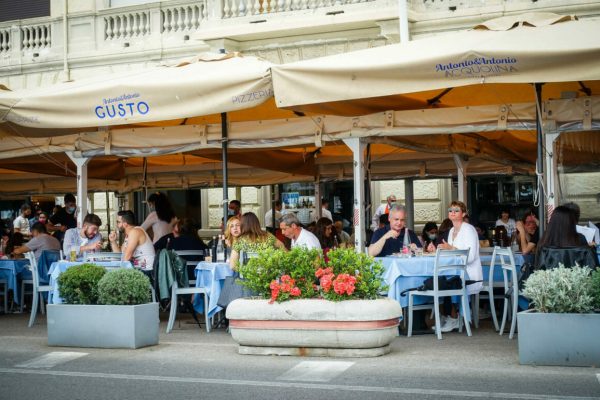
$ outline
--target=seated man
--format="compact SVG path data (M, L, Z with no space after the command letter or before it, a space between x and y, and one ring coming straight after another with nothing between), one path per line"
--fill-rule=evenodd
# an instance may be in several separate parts
M96 214L89 214L83 219L83 228L74 228L68 229L65 233L63 244L63 254L68 255L73 248L77 248L77 252L81 258L85 252L96 251L100 250L102 246L102 236L99 232L99 228L102 224L101 220Z
M280 228L283 234L284 235L291 240L291 248L302 246L308 249L321 249L320 243L317 237L312 233L306 229L303 228L302 225L296 216L292 213L283 216L280 224Z
M412 231L405 227L405 220L406 210L404 206L393 204L389 210L389 225L382 228L377 229L373 234L369 248L369 255L382 257L391 255L400 252L403 248L405 234L409 235L407 241L411 247L422 247L421 243L417 235Z
M155 254L155 250L152 241L145 230L135 224L135 216L131 210L118 211L117 218L117 227L120 234L125 234L125 239L121 248L117 241L117 235L114 231L109 234L109 239L113 252L123 252L122 260L127 261L131 261L135 268L142 270L146 275L150 276L153 269Z
M45 225L38 222L31 227L32 238L27 243L13 249L13 254L17 255L32 251L34 252L36 259L39 259L43 250L60 250L60 244L57 239L47 233Z

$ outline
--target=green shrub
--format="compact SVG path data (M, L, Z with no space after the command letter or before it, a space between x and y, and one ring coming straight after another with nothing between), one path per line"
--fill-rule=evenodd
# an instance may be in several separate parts
M148 303L151 299L149 286L150 282L149 278L140 271L133 269L117 269L108 273L98 282L99 304L114 305L132 305Z
M593 304L595 309L600 310L600 269L596 269L596 270L592 272L591 279L591 293L594 300Z
M537 311L547 313L586 313L593 310L592 281L590 274L591 270L587 267L579 267L565 268L562 264L558 268L547 270L537 271L530 276L525 283L523 295L530 299Z
M65 303L70 304L97 304L98 298L98 283L106 272L104 268L94 264L86 264L74 266L68 269L60 275L57 281L60 295Z

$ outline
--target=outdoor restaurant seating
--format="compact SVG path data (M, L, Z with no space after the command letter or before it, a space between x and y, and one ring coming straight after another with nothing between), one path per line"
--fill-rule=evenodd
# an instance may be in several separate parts
M174 279L171 289L170 313L166 333L170 333L172 331L175 320L177 314L178 298L179 295L202 294L204 299L204 312L206 328L207 333L209 333L211 329L211 319L208 312L208 294L205 288L200 287L196 287L196 283L195 279L188 279L188 287L179 287L177 279ZM201 259L204 255L203 250L181 250L179 251L175 251L177 255L184 258L187 256L196 256L200 258L196 260L186 260L188 266L196 266L202 261Z
M469 249L463 250L441 250L436 250L433 278L433 290L412 290L408 292L409 299L408 310L408 316L409 320L407 337L412 336L413 314L413 310L431 309L433 306L433 310L435 317L435 329L438 340L442 339L441 329L440 306L439 297L454 296L460 296L461 300L461 315L465 323L468 336L472 335L469 323L470 315L468 305L468 298L466 284L466 266L469 253ZM440 290L439 286L439 277L444 275L445 271L459 275L462 285L461 289ZM414 296L424 296L433 297L434 303L430 303L421 305L414 305Z
M62 251L50 250L43 250L37 263L39 284L48 284L48 271L52 263L62 259ZM34 291L33 284L33 276L29 279L29 275L33 275L32 270L29 270L25 278L22 279L21 283L20 306L20 311L23 312L25 294L30 294L33 296ZM30 291L26 291L26 286L31 285L33 289ZM42 312L44 309L42 303Z
M43 315L45 312L44 304L45 300L43 296L43 292L49 292L54 289L49 285L40 285L40 277L38 271L38 265L37 261L33 252L28 252L24 254L29 261L31 269L32 274L33 288L33 293L31 314L29 322L28 327L32 327L35 321L36 316L37 312L38 304L41 300L41 309Z

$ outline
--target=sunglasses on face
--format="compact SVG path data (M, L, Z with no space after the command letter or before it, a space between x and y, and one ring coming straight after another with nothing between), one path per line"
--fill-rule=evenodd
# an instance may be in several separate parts
M461 208L456 207L452 207L448 208L448 210L449 213L454 212L459 213L457 212L462 212Z

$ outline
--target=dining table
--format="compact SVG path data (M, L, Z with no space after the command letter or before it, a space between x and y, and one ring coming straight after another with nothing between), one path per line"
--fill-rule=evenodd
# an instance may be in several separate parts
M233 276L233 272L227 262L213 262L203 261L198 263L195 269L196 281L195 283L196 287L205 289L208 297L208 316L211 317L223 309L217 304L224 282L227 277ZM204 304L200 295L195 295L193 305L196 312L204 314Z
M27 267L30 262L26 259L0 259L0 279L5 279L8 284L8 290L12 290L14 303L19 304L20 302L20 287L18 282L22 277L24 273L30 271Z
M58 285L57 281L60 275L68 269L74 266L83 264L86 262L80 261L71 262L71 261L62 260L52 263L48 272L49 280L49 285L53 288L48 294L48 304L62 304L63 300L60 296ZM109 270L119 268L134 268L130 261L96 261L94 264Z

